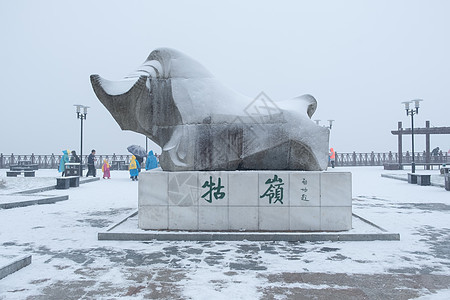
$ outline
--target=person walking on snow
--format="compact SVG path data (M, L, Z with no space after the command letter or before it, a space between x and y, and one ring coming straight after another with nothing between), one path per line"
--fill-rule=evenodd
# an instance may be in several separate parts
M133 155L131 158L130 165L129 164L130 179L131 177L132 181L136 181L138 180L138 176L140 167L139 162L137 161L135 156Z
M158 167L158 164L156 156L154 155L152 150L150 150L147 157L146 162L145 168L146 170L150 170Z
M110 179L110 166L107 160L105 159L104 158L102 167L103 175L103 179L105 179L105 177L109 179Z
M77 155L75 150L74 150L70 152L72 153L70 154L72 154L70 158L70 163L79 163L81 162L80 159Z
M65 164L70 162L69 161L68 150L63 150L63 155L60 161L60 163L58 171L61 172L62 172L62 176L64 176L66 175L66 171Z
M96 173L95 164L96 159L95 157L96 151L93 149L88 157L88 171L86 175L87 178L90 174L91 175L94 177L96 177Z
M330 148L330 160L332 168L336 167L335 166L335 152L333 148Z

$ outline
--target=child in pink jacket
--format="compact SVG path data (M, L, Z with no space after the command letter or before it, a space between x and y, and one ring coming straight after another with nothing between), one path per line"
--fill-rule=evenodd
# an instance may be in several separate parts
M102 161L104 162L102 166L103 176L103 178L104 180L106 176L109 180L110 178L110 166L107 160L105 159Z

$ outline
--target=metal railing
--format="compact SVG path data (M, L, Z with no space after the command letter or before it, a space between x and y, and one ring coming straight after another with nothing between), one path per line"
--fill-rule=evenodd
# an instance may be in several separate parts
M34 164L38 164L38 169L58 169L59 165L62 155L57 155L53 154L49 155L37 155L33 154L29 155L17 155L13 154L9 155L0 154L0 169L9 169L11 165L15 165L22 161L28 161ZM123 155L119 155L113 154L111 155L96 155L96 163L95 161L96 168L101 168L104 159L107 159L110 163L113 161L123 161L127 164L129 164L132 154ZM83 155L82 160L83 165L87 165L88 155Z
M397 152L377 153L372 152L368 153L336 153L336 166L382 166L386 164L400 164L399 156ZM427 156L425 151L423 152L415 152L414 155L415 155L414 159L416 164L450 164L450 158L447 153L440 152L437 156L430 156L430 160L427 160ZM409 151L402 153L401 162L403 164L410 164L412 161L412 155Z
M399 154L395 152L373 153L375 152L365 153L358 153L354 152L350 153L340 153L336 152L336 166L382 166L385 164L399 164ZM53 154L49 155L37 155L33 154L29 155L17 155L13 154L9 155L0 154L0 169L9 169L10 165L16 165L20 161L29 161L33 164L38 164L38 169L57 169L62 156ZM429 161L427 161L426 152L415 152L415 164L450 164L450 156L446 153L441 152L435 156L431 156ZM107 159L110 163L114 161L123 161L127 164L129 164L132 154L120 155L113 154L111 155L96 155L96 168L101 168L104 159ZM408 152L404 152L402 155L402 164L410 164L412 160L412 155ZM83 155L82 160L82 164L87 164L88 155Z

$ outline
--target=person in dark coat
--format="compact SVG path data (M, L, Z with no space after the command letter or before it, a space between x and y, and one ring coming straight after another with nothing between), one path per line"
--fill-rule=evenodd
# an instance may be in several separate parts
M91 176L96 177L95 161L96 161L95 155L96 151L94 150L92 150L90 155L88 157L88 171L86 175L87 178L89 175L93 175Z
M79 157L77 155L75 150L71 151L70 163L79 163L81 162Z
M438 156L440 148L438 147L437 147L433 149L431 153L432 156Z

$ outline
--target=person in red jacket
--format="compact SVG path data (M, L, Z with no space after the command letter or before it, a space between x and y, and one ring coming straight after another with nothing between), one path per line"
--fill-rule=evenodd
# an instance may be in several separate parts
M330 148L330 160L332 168L336 167L335 166L335 152L333 148Z

